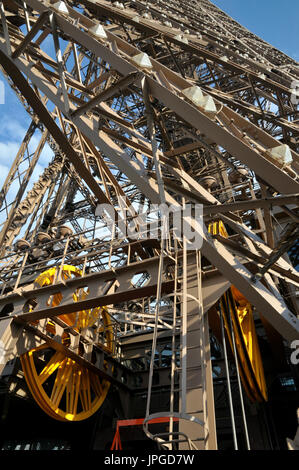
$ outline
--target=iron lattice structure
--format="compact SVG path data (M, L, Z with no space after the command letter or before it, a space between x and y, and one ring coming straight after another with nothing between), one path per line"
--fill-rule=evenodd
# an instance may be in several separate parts
M286 254L296 261L298 240L298 102L294 89L299 78L299 68L296 62L247 30L207 0L179 1L141 1L109 2L104 0L56 2L7 0L1 2L0 64L4 75L31 117L31 123L5 181L0 195L1 285L1 335L4 346L3 366L43 344L77 364L92 377L101 376L102 384L92 383L95 395L105 382L135 390L136 385L127 366L126 345L131 338L149 335L152 342L148 373L141 377L139 386L148 390L144 427L146 434L162 445L212 449L217 448L213 383L210 344L220 326L219 318L212 313L232 284L245 296L269 334L266 340L275 348L298 338L297 298L298 274ZM203 208L203 228L195 226L202 238L201 250L188 250L185 239L178 239L172 226L166 241L157 230L155 238L144 237L145 225L140 209L150 217L149 211L152 204L180 206L201 204ZM151 402L156 356L160 333L167 331L172 337L170 358L171 378L162 383L170 389L170 409L152 413ZM98 328L90 323L79 329L62 317L108 305L109 323L105 313L98 318ZM170 420L170 429L157 436L149 428L149 421L161 414ZM32 174L45 151L52 156L37 181L32 182ZM54 266L56 274L43 283L35 284L38 276ZM226 226L227 234L208 231L209 224ZM64 275L66 266L76 266L80 276ZM76 415L74 402L66 404L69 415ZM82 414L93 407L82 398ZM54 391L51 396L52 404L60 405ZM49 414L53 413L52 405L43 404ZM102 203L111 209L105 213L101 212ZM179 389L175 388L175 374L179 376Z

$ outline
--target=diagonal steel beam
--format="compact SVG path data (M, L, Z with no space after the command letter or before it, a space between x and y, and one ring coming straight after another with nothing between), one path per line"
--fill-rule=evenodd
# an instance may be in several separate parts
M60 147L63 153L65 153L76 169L81 176L100 202L109 204L109 201L91 174L76 153L68 141L51 116L47 109L42 103L29 85L24 77L14 63L8 59L8 58L0 49L0 63L7 73L16 84L21 92L27 99L33 109Z
M105 101L112 97L119 92L125 89L141 78L142 73L137 72L133 72L127 76L122 78L116 83L105 90L98 95L94 97L85 104L81 106L71 113L71 116L79 116L85 113L99 104L103 101Z
M21 43L14 51L12 55L13 60L14 59L21 55L37 33L41 27L42 27L49 17L49 12L45 11L40 15L40 16L32 28L27 34Z

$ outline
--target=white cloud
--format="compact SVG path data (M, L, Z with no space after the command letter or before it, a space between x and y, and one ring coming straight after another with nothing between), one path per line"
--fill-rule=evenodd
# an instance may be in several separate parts
M17 142L9 141L5 143L4 142L0 142L0 163L7 165L9 167L11 166L14 160L19 148L19 144Z
M10 169L6 166L0 163L0 183L1 189L4 183L9 170Z
M1 122L0 133L0 164L10 168L18 152L26 132L26 131L21 124L14 120L8 119ZM39 158L39 164L43 167L47 166L53 157L53 152L47 143L46 143ZM37 130L30 140L29 145L29 153L34 153L38 146L42 134ZM0 168L1 173L0 178L0 185L2 188L3 180L2 175L5 173L4 168ZM22 165L22 170L24 170L26 166Z
M11 118L10 116L5 116L5 114L2 118L1 122L0 135L6 138L8 137L12 137L14 139L23 139L26 133L26 129L16 120Z

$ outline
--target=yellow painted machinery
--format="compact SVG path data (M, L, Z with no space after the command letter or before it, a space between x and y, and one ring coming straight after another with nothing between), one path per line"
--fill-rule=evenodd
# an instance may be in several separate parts
M233 343L232 332L230 326L231 322L236 344L236 348L241 379L245 390L248 396L252 402L258 402L267 401L267 390L262 360L256 332L253 315L252 306L239 290L233 286L220 298L220 307L224 322L225 328L232 351L233 351ZM228 234L222 222L218 221L209 225L209 232L213 235L220 235L227 238Z
M37 403L48 415L57 420L64 421L80 421L88 418L96 412L103 403L107 395L110 385L109 381L101 378L96 373L67 356L63 350L54 350L46 343L21 355L21 362L27 384L33 397ZM90 327L96 323L101 323L97 327L104 343L100 345L109 353L113 353L114 338L112 325L106 307L97 307L70 314L63 314L57 317L66 324L79 332L86 328ZM82 272L75 266L65 265L61 268L53 267L40 274L35 281L39 287L53 284L58 275L65 281L73 278L82 276ZM81 288L74 292L73 297L74 301L83 300L88 296L88 291ZM62 299L62 294L56 293L48 300L55 306L59 305ZM47 332L55 335L55 323L49 320L46 326ZM68 333L64 332L60 342L67 347L70 343L70 337Z

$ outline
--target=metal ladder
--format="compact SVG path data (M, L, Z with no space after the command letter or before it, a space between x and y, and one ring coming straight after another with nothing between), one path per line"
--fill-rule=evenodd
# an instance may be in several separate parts
M187 254L186 243L184 243L182 257L178 258L178 248L175 243L174 257L173 252L167 256L172 256L175 263L175 270L174 275L175 285L174 292L167 297L173 296L172 341L171 378L170 389L170 409L162 413L150 413L151 392L154 355L157 340L156 327L159 321L159 307L161 300L157 292L157 300L155 313L156 321L153 337L146 416L144 422L144 430L147 436L157 442L159 448L172 450L176 448L184 450L194 450L213 449L217 448L215 428L214 405L211 364L209 352L209 337L207 320L204 316L201 292L201 256L199 251ZM161 433L152 433L149 429L151 419L169 417L169 431ZM176 363L176 354L177 350L175 338L178 330L180 334L180 367ZM174 409L176 392L179 397L179 410ZM175 388L175 376L178 372L180 379L179 388ZM179 287L179 272L182 268L181 287ZM174 430L174 421L178 422L178 430ZM178 307L180 307L180 315L176 315Z

